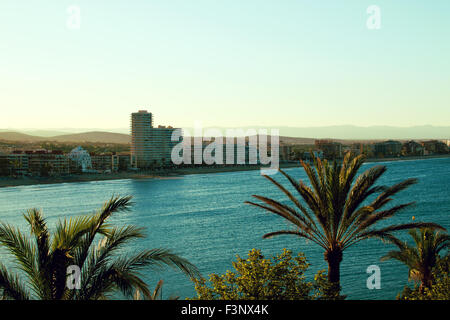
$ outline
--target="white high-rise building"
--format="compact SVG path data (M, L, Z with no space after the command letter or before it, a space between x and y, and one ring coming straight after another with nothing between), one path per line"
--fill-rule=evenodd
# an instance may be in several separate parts
M172 149L179 141L172 142L171 139L172 133L177 129L170 127L158 126L158 128L153 128L153 115L146 110L141 110L138 112L131 114L131 134L132 138L131 151L131 158L132 166L136 168L150 168L154 166L167 165L171 165L171 155Z

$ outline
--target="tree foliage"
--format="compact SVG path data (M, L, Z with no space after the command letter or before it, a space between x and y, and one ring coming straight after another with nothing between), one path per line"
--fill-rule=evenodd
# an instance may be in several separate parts
M299 253L297 256L293 257L291 251L284 249L282 253L275 256L271 259L263 256L260 250L252 249L248 254L248 258L244 259L237 255L237 261L232 263L233 271L228 270L225 274L220 275L216 274L211 274L209 278L209 282L204 278L198 278L194 280L197 297L193 299L208 300L300 300L323 299L334 299L345 298L338 295L338 290L328 282L324 271L319 271L315 276L313 282L308 282L305 275L309 265L303 253Z
M433 268L433 278L434 280L431 286L422 288L416 284L412 290L409 286L405 286L404 290L397 297L397 299L402 300L450 300L450 255L447 255L443 258L439 259L435 268Z
M34 209L28 210L24 217L29 225L31 236L8 224L0 223L0 243L11 255L19 272L13 274L13 270L0 263L0 298L5 299L27 300L31 299L54 300L88 300L107 299L121 294L126 298L138 296L148 299L157 298L158 292L151 293L141 274L143 270L168 266L178 269L190 277L199 277L198 269L185 259L173 253L169 250L160 248L143 250L127 254L123 250L133 241L145 236L142 228L130 225L119 227L111 225L107 221L113 214L129 210L131 205L131 197L112 197L102 208L93 214L60 220L56 225L54 232L50 232L41 211ZM67 287L68 266L79 266L81 273L79 279L79 288L73 289Z
M447 233L426 228L418 230L410 230L409 233L415 244L411 245L396 238L392 237L389 241L396 245L399 249L388 252L381 260L395 259L407 265L409 269L409 279L420 283L421 290L425 287L430 288L434 281L434 277L433 270L436 266L440 258L440 252L447 250L450 244L450 237Z

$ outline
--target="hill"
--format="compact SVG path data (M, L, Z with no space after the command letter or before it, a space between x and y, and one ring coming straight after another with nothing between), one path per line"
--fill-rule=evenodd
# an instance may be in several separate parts
M371 142L392 139L403 141L407 140L450 139L450 127L446 126L439 127L435 126L392 127L388 126L378 126L364 127L347 125L347 126L301 127L248 127L240 128L245 131L249 129L266 129L269 134L271 129L279 129L281 144L314 144L314 139L331 139L342 143L363 142ZM0 140L15 142L29 142L52 141L62 143L102 143L129 144L131 139L129 134L114 132L94 131L79 133L62 134L53 136L43 135L33 135L15 131L6 131L0 129ZM189 132L196 132L191 128L186 128L185 134ZM225 133L227 128L216 128ZM209 128L203 128L204 132Z
M88 132L84 133L72 134L61 135L53 137L46 138L47 140L51 140L61 142L90 142L94 143L97 142L106 143L127 144L131 142L131 138L130 135L117 133L105 132Z
M31 142L36 142L45 140L45 138L26 134L17 132L0 132L0 140L11 141Z
M17 132L0 132L0 140L15 142L40 142L49 141L73 143L105 143L126 144L130 143L131 139L129 135L125 134L105 132L90 132L74 134L69 134L61 135L50 137L34 136L21 133Z
M306 139L308 138L315 139L350 140L386 140L390 139L403 140L416 140L439 139L450 139L450 126L433 126L429 125L405 127L385 126L368 126L368 127L349 125L341 125L337 126L305 127L293 127L281 126L277 127L273 126L269 127L256 126L252 127L242 127L243 130L253 129L257 130L262 129L267 129L268 133L273 129L279 129L279 136ZM193 128L185 128L190 132L195 132ZM217 128L225 133L226 128ZM210 128L203 128L204 131Z

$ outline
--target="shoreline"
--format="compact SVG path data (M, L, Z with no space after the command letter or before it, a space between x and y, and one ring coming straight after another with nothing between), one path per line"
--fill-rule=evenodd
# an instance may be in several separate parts
M49 177L45 178L41 177L24 177L18 178L4 177L0 177L0 188L34 185L67 183L116 180L131 179L178 179L185 175L198 174L245 171L259 170L261 166L249 165L244 166L220 167L183 168L171 171L135 173L136 172L125 172L105 174L89 174ZM365 163L388 162L414 160L422 160L442 158L450 158L450 154L445 155L418 156L391 158L367 158ZM286 168L301 167L297 161L290 163L281 163L279 168Z
M418 156L396 157L388 158L366 158L366 159L365 163L380 162L402 161L419 160L435 159L442 158L449 158L450 154L440 154L442 155L438 155Z

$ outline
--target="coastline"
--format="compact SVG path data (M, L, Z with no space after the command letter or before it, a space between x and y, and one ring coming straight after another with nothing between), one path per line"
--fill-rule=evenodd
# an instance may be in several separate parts
M261 166L249 165L244 166L220 167L183 168L171 171L137 173L133 172L124 172L104 174L83 174L66 176L46 177L24 177L18 178L4 177L0 177L0 188L14 187L19 186L47 184L99 181L129 179L177 179L184 175L229 172L244 171L259 170ZM396 161L419 160L442 158L449 158L450 154L445 155L419 156L389 158L367 158L365 163L387 162ZM295 162L289 163L281 163L280 168L287 168L300 167L300 163Z
M197 174L204 174L228 172L259 170L261 166L251 165L241 165L243 166L223 167L212 167L190 168L185 168L173 170L150 172L134 173L136 172L125 172L102 174L83 174L63 176L45 177L22 177L18 178L6 177L0 177L0 189L2 188L22 186L33 185L50 184L97 181L117 180L128 179L176 179L186 175ZM282 168L300 167L300 163L287 163L279 165Z
M444 158L449 158L450 154L440 154L442 155L438 155L418 156L396 157L388 158L366 158L366 163L377 162L381 162L400 161L421 160L433 159Z

